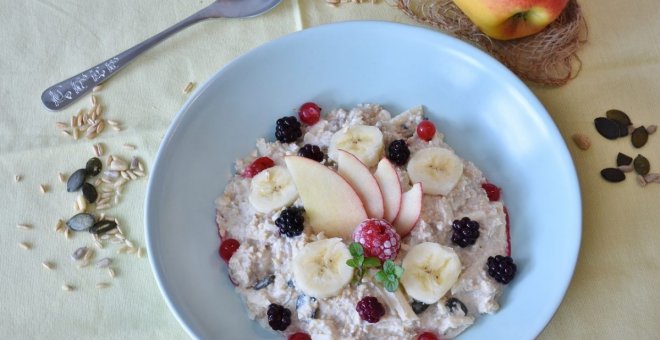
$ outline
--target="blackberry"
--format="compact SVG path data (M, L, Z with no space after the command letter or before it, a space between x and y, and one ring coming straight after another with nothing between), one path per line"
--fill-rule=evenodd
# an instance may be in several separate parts
M503 284L508 284L514 277L516 273L517 267L512 258L508 256L498 255L494 257L489 257L487 261L487 271L489 275L497 281Z
M304 224L303 209L294 207L290 207L285 209L275 221L276 225L279 229L280 234L284 234L288 237L293 237L297 236L301 234L304 228Z
M375 297L367 296L360 300L357 305L356 309L361 318L366 321L370 323L374 323L378 322L385 313L385 311L383 306Z
M401 140L396 140L390 143L388 149L387 158L397 165L402 166L407 162L410 155L410 151L407 146L404 140L400 139Z
M314 160L318 162L322 162L324 158L324 154L321 150L319 146L314 145L310 144L306 144L298 151L298 155L307 158Z
M287 117L282 117L276 121L276 129L275 136L277 140L283 143L288 143L293 142L302 136L301 125L298 121L294 116L289 116Z
M268 308L267 313L268 318L268 322L272 329L275 330L283 331L290 325L291 321L291 311L283 306L277 304L271 303Z
M460 220L454 220L452 224L453 234L451 239L453 243L457 244L462 248L475 244L476 241L479 236L479 222L470 220L468 217L465 217Z

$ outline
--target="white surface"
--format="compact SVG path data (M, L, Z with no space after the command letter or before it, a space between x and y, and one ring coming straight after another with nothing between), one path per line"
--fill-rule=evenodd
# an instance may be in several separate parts
M423 103L427 113L459 155L477 164L492 182L504 188L503 198L511 214L513 256L518 266L518 274L501 299L502 308L497 314L483 316L460 339L531 339L540 332L554 314L569 284L577 258L581 233L581 206L579 188L573 164L562 138L544 108L526 87L504 67L482 52L460 41L426 29L381 22L349 22L318 27L290 35L257 48L229 64L195 92L177 115L163 141L149 183L146 204L147 244L154 273L170 308L192 336L202 338L231 339L278 338L275 334L250 321L226 274L226 267L217 254L219 240L216 232L214 203L232 172L233 160L251 151L258 137L274 138L275 119L293 114L296 107L306 101L314 101L327 111L336 106L349 107L359 103L380 103L393 113Z

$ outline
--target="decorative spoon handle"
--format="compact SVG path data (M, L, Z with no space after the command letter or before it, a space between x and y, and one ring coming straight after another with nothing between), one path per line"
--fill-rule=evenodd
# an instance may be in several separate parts
M176 33L191 25L201 21L216 16L210 8L214 4L201 10L169 28L133 47L81 73L52 86L48 88L42 93L41 98L42 102L49 110L54 111L63 109L87 93L96 86L107 80L125 66L138 56L155 45Z

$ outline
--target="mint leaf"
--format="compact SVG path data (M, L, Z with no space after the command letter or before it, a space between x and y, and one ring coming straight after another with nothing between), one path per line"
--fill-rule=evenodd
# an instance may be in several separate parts
M396 267L395 263L391 260L386 260L384 264L383 265L383 271L389 274L389 273L393 273Z
M350 267L356 268L357 266L355 259L350 259L346 261L346 264Z
M381 271L378 271L374 277L375 278L377 282L385 282L387 279L387 274L385 272Z
M349 250L350 254L354 257L361 256L363 255L363 248L360 243L354 242L349 246Z
M357 265L357 267L362 267L363 265L364 260L364 256L360 255L354 257L355 262Z
M385 289L390 292L394 292L397 290L399 281L395 280L393 281L386 281L384 284Z
M364 268L375 268L380 266L380 261L378 258L374 257L369 257L365 259L363 265Z
M400 266L396 266L394 271L394 275L398 278L397 279L401 278L404 271L404 269Z

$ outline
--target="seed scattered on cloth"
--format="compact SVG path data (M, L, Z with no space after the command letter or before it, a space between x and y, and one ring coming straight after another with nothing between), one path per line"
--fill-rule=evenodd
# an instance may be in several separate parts
M42 266L46 269L50 270L54 270L55 268L55 264L51 262L47 261L43 261L45 262L42 262Z
M72 291L76 288L74 286L67 284L63 284L61 288L63 289L61 290L68 291Z
M96 286L97 289L102 289L106 288L110 286L109 284L104 282L99 282L101 283L97 283Z
M26 224L22 223L24 224L19 224L16 226L18 229L27 230L32 229L32 226L30 224Z
M184 95L185 94L189 94L191 92L195 85L196 84L192 82L188 82L185 86L183 90Z
M19 245L22 249L29 250L33 247L32 246L30 243L26 242L20 242Z
M622 111L615 109L611 109L606 112L606 118L617 121L627 126L632 124L632 123L628 115Z
M634 159L633 164L635 170L638 174L643 176L644 175L648 174L650 170L650 163L647 158L643 156L638 154L636 158Z
M650 135L656 132L657 130L657 125L648 125L650 126L646 127L647 133Z
M103 84L100 84L93 87L92 91L95 92L100 92L103 88Z
M634 168L633 166L629 164L630 165L621 165L617 167L620 170L625 173L633 172Z
M617 156L616 162L617 166L625 165L629 165L633 162L633 158L627 155L620 152L619 152Z
M44 184L40 184L39 189L40 187L40 191L44 194L47 193L49 188L48 187L48 186Z
M583 134L579 133L575 133L574 135L573 133L572 139L579 149L584 150L588 150L591 146L591 141L589 137Z
M82 186L84 182L87 175L87 171L84 169L78 169L71 175L67 181L67 192L73 192L79 190Z
M624 180L625 178L625 174L620 169L616 168L606 168L602 170L601 171L601 176L606 180L610 182L620 182Z
M86 213L79 213L70 218L66 223L69 228L76 231L82 231L90 229L96 222L96 221L93 215Z
M112 260L109 258L103 258L97 262L95 266L98 268L105 268L109 267L112 263Z
M20 175L15 175L14 178L15 182L20 182L22 180L22 176Z
M107 220L101 220L95 223L89 230L90 233L93 233L99 235L103 235L116 228L116 223L113 221L109 220L105 219Z
M597 131L604 137L608 139L613 140L620 136L620 130L619 125L616 121L601 117L597 117L594 121L595 126Z
M634 147L639 148L643 147L646 143L648 139L648 132L644 126L641 126L634 129L631 135L631 141Z
M88 247L84 246L75 250L71 256L71 257L74 261L78 261L81 260L87 255L88 251Z
M84 198L87 202L92 203L96 202L96 201L98 197L98 193L96 189L92 184L88 183L84 183L82 187L82 194Z
M637 182L641 187L645 187L647 184L646 180L645 180L644 176L640 175L637 175Z
M114 269L112 268L108 268L107 270L110 277L114 279L116 277L116 273Z

